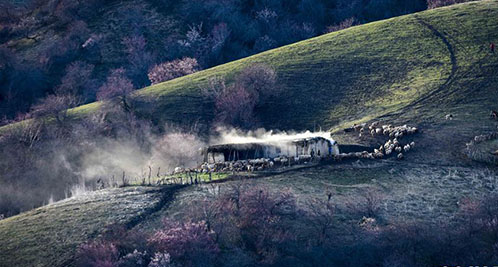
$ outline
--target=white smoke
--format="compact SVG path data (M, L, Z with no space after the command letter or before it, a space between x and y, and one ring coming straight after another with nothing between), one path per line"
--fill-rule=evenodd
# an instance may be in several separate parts
M278 143L284 141L290 141L300 139L310 138L315 137L321 137L329 140L332 142L334 141L331 136L330 132L326 132L322 131L316 132L307 131L303 132L291 132L268 130L263 129L263 128L252 131L245 132L237 129L219 128L216 131L217 134L212 137L210 143L214 145L219 144L233 144L256 143Z

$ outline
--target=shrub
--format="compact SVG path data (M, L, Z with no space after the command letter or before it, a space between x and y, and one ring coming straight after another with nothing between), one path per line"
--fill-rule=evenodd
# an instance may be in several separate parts
M452 5L454 4L468 2L473 0L427 0L427 7L428 9L432 9L440 7Z
M185 57L185 58L163 63L155 66L149 71L148 77L152 84L156 84L159 83L196 72L200 69L196 59L194 58Z
M126 77L124 68L119 68L111 71L110 75L108 76L106 82L99 89L97 93L97 99L100 100L110 99L116 97L123 97L123 98L134 89L132 82Z
M56 119L58 123L62 123L67 117L67 113L69 108L75 107L79 102L77 98L72 95L50 95L45 98L41 100L38 104L34 105L31 112L33 116L37 117L52 116Z
M333 32L345 29L353 26L357 24L358 23L354 17L351 17L341 22L337 25L329 26L327 27L326 32L327 33Z
M254 115L254 108L258 105L264 104L268 98L274 95L279 91L276 85L276 74L274 70L266 65L260 64L256 64L243 69L240 74L236 77L235 82L228 87L224 79L217 77L213 78L209 81L208 86L201 90L204 96L213 100L215 104L216 116L215 121L219 123L248 128L254 126L256 122Z
M254 64L242 70L242 72L237 76L236 81L237 85L245 88L251 95L252 100L261 105L267 98L276 94L279 92L276 82L277 76L275 70L269 66L264 64Z
M149 263L148 267L172 267L175 265L171 263L171 256L167 253L156 253Z
M196 223L192 222L184 223L176 223L166 220L165 219L163 229L156 232L148 239L150 243L157 252L169 253L174 260L188 266L197 266L201 265L205 266L213 263L219 251L218 245L215 242L213 236L213 232L208 230L205 222L200 222Z
M82 244L79 248L77 254L77 266L85 267L89 266L96 267L117 267L119 259L119 254L117 249L115 245L111 243L98 241Z
M91 98L91 96L95 94L94 90L96 81L91 79L94 66L81 61L75 61L69 65L66 69L66 74L62 77L60 85L56 89L56 94L61 95L66 95L85 96L85 99Z
M229 87L215 100L216 116L215 121L219 123L228 124L233 126L248 127L253 126L255 122L254 119L253 112L256 102L254 97L244 87L235 85Z
M126 47L125 51L127 55L130 75L131 79L136 82L138 88L147 85L148 80L147 77L147 72L152 64L154 63L155 59L154 55L152 53L148 52L146 47L147 43L146 39L141 35L136 35L124 38L122 42Z
M255 255L258 260L266 264L275 264L289 250L294 239L289 226L298 214L295 197L290 191L284 191L278 194L270 193L266 188L247 186L238 182L229 188L226 193L219 195L213 200L202 201L198 207L202 208L199 217L206 220L210 228L216 231L218 242L224 247L233 250L241 249Z

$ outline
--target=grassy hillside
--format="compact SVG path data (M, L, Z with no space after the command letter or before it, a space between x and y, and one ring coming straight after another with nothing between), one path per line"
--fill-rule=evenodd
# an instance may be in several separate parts
M122 224L132 226L139 222L155 209L160 208L165 203L163 198L168 196L168 188L126 187L128 188L104 190L87 194L62 201L46 206L0 221L0 237L1 242L0 257L0 266L67 266L73 262L77 246L90 238L94 238L103 233L107 226L115 224Z
M489 43L498 39L498 26L493 22L498 13L498 1L484 1L453 6L368 24L325 35L273 50L184 77L140 90L135 95L138 111L151 117L157 121L172 121L180 123L210 122L213 117L213 107L211 103L206 103L200 95L200 90L212 76L232 77L242 68L256 62L267 63L275 68L284 91L280 96L260 107L257 111L263 126L268 128L291 129L311 128L316 124L326 127L338 127L356 121L364 121L377 117L408 112L417 112L417 121L436 116L433 106L442 110L453 107L457 104L478 105L482 108L473 112L476 117L488 111L484 104L496 103L496 77L498 56L489 54ZM90 111L91 107L83 106L78 111Z

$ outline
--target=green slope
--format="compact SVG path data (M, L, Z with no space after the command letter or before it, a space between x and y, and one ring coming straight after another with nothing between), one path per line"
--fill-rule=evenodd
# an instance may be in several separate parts
M256 62L268 63L277 70L280 85L284 87L284 92L256 110L264 128L297 129L311 128L317 124L323 127L337 127L352 121L363 121L436 103L438 108L452 107L456 103L480 104L484 101L489 104L496 100L496 94L489 97L495 90L498 56L490 54L488 47L490 42L498 42L498 26L495 22L498 15L498 1L480 1L447 7L354 27L269 51L194 74L140 90L135 95L137 111L151 117L156 122L173 122L187 124L199 121L209 124L213 117L213 105L201 97L200 90L209 78L215 76L232 77L244 67ZM91 104L76 109L76 113L90 111L99 105ZM434 112L425 113L417 109L418 114L429 118Z
M167 196L168 188L163 189L142 187L129 187L125 188L102 190L62 201L46 206L0 221L0 266L4 267L19 266L64 266L73 265L74 256L78 245L91 238L95 238L105 230L107 226L115 224L127 224L134 225L156 208L163 206L163 197Z

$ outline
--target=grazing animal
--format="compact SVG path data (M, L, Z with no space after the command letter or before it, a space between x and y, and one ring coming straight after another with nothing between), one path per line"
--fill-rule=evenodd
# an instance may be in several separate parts
M353 127L355 131L360 131L362 127L361 125L354 124Z
M452 120L453 119L453 115L451 114L447 114L445 117L446 120Z
M404 155L401 153L400 152L397 156L398 159L400 160L404 158Z
M404 146L403 150L406 152L408 152L410 149L411 148L409 144L408 144Z
M496 120L498 120L498 112L494 110L492 111L491 112L491 117Z

